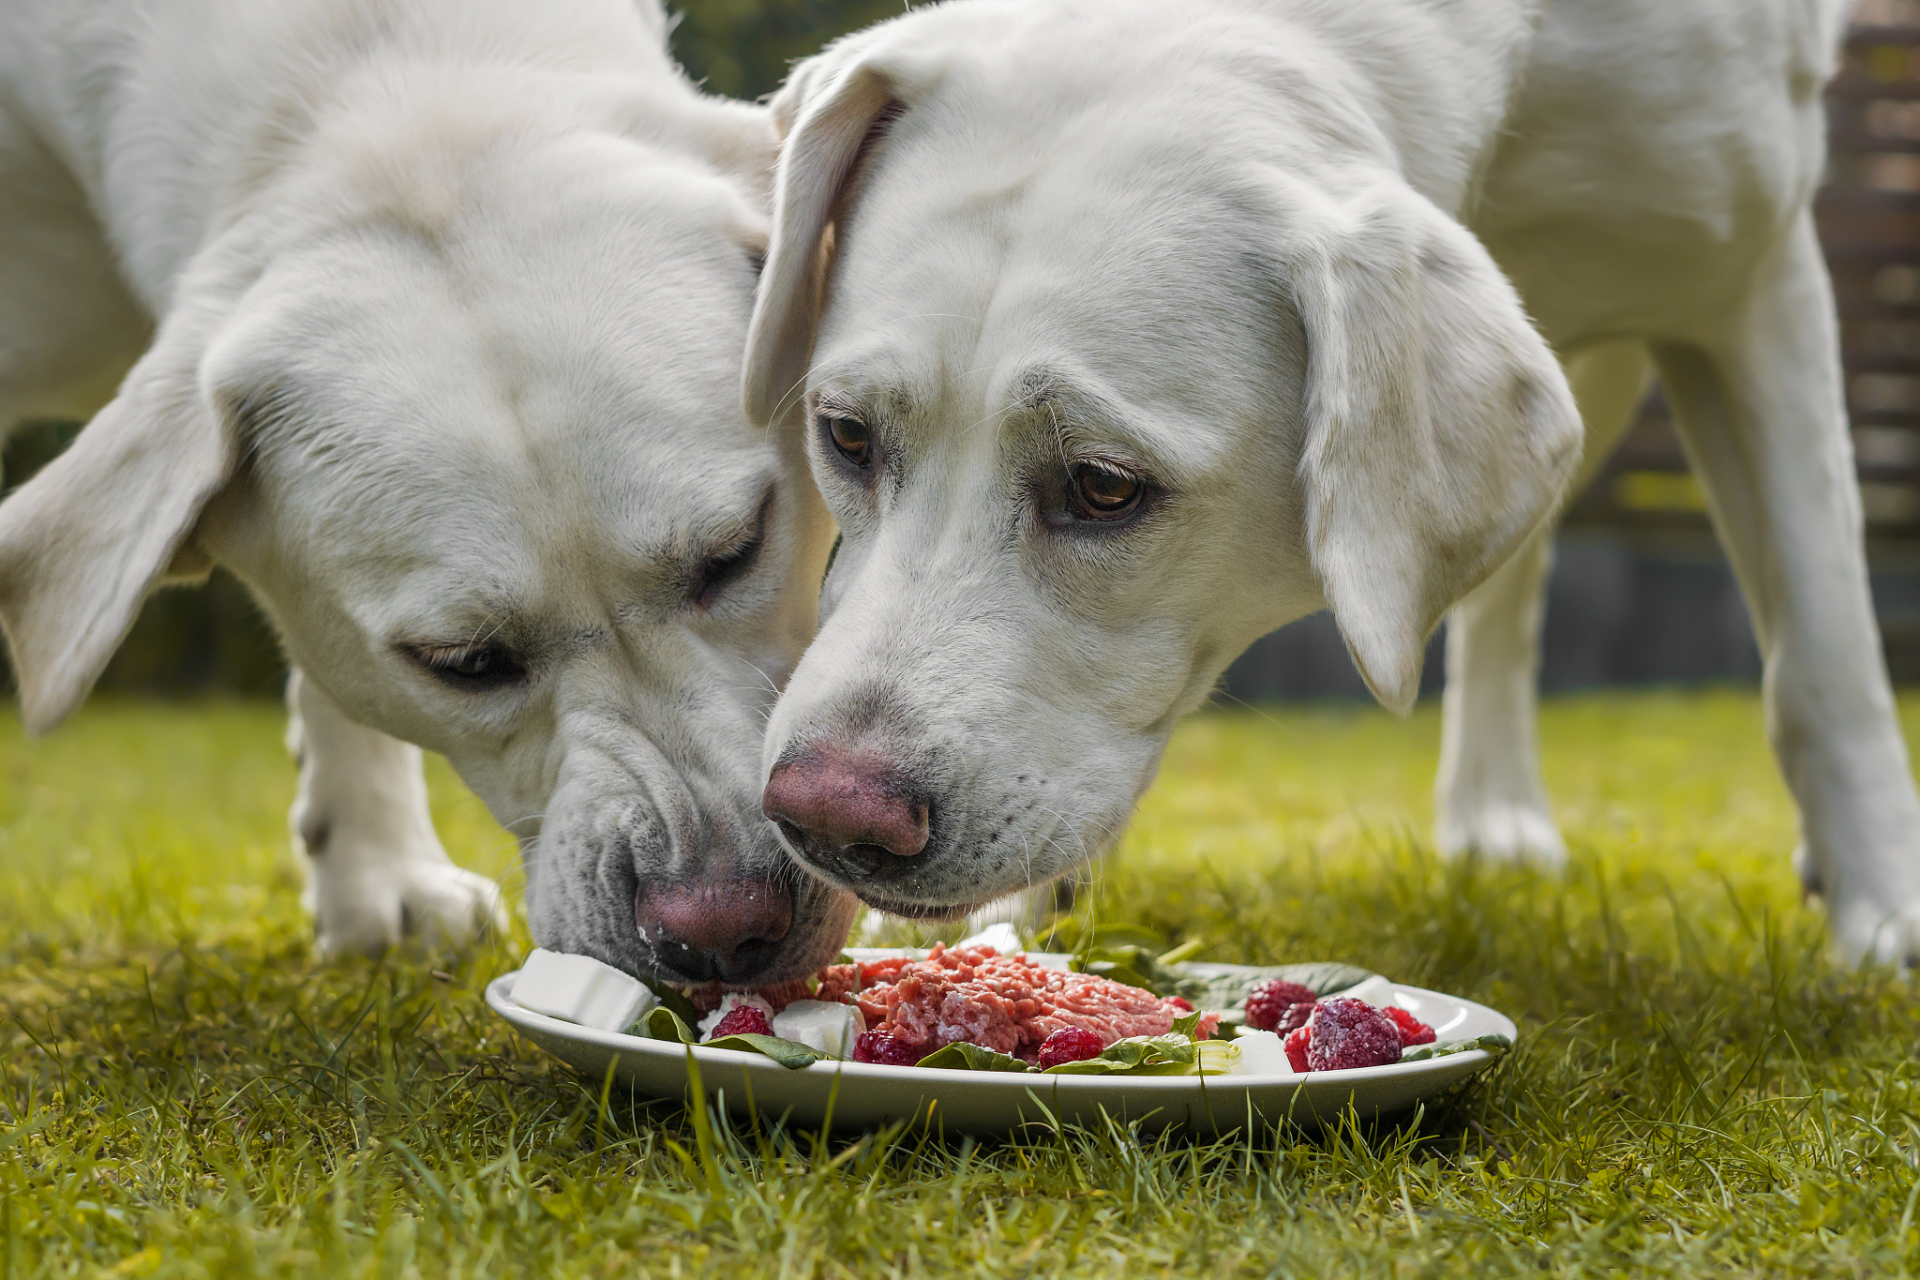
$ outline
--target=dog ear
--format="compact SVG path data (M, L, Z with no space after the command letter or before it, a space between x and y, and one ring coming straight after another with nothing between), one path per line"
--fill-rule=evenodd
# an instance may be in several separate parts
M1304 446L1300 464L1309 550L1326 598L1363 679L1383 704L1404 715L1417 696L1426 640L1450 606L1487 577L1558 504L1581 452L1582 424L1559 362L1526 315L1514 289L1473 234L1395 177L1340 200L1298 189L1289 192L1282 268L1304 328L1307 353Z
M770 426L802 390L820 317L828 270L829 228L844 214L849 187L864 158L902 108L892 77L840 46L801 65L771 104L776 127L785 139L775 178L772 235L749 331L743 376L745 406L751 421Z
M9 642L27 730L37 735L54 727L84 699L132 624L147 593L170 571L195 576L211 565L188 538L205 503L224 485L235 465L235 438L200 384L205 319L188 305L162 327L153 345L127 376L114 400L95 416L70 447L0 505L0 624Z

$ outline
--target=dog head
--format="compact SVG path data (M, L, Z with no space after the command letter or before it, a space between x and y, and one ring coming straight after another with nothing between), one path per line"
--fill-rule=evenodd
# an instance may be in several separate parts
M538 943L677 981L767 982L811 973L840 948L856 903L795 873L758 810L763 719L815 626L815 599L832 532L797 445L750 426L739 407L737 368L765 237L765 183L775 137L762 112L679 94L645 99L619 76L436 77L429 69L399 85L365 85L313 125L179 277L151 348L71 448L0 507L0 604L30 729L47 730L83 698L158 578L223 563L248 583L273 618L294 663L357 721L444 754L526 850L531 927Z
M1249 49L1246 31L1163 21L1143 6L1010 5L979 0L901 18L802 66L775 109L788 129L776 187L774 236L747 351L745 392L751 416L803 441L844 539L825 588L822 627L769 724L765 808L812 871L891 912L944 917L1065 871L1111 845L1152 774L1174 722L1204 700L1227 663L1257 636L1319 607L1331 607L1357 666L1382 702L1404 712L1416 694L1424 642L1447 607L1494 569L1555 505L1578 454L1581 427L1558 364L1479 242L1403 179L1388 144L1287 38Z

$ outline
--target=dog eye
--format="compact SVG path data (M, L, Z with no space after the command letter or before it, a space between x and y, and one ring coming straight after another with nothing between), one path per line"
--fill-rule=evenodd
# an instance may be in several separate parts
M1071 469L1072 490L1078 515L1085 519L1113 520L1125 517L1137 508L1146 490L1146 484L1136 477L1095 464L1080 464Z
M842 417L824 416L821 420L822 428L839 454L854 466L865 469L871 461L872 445L871 431L866 425L856 420Z
M709 608L724 589L747 574L756 563L764 542L764 535L758 532L741 546L703 560L695 571L692 594L695 604L702 609Z
M525 666L511 651L500 645L421 646L410 650L411 656L432 675L455 688L476 691L492 689L522 681L527 674Z

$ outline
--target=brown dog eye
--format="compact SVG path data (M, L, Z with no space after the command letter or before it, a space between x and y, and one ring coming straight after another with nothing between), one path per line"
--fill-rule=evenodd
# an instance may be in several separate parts
M866 425L855 420L841 417L828 417L823 420L826 431L834 447L840 455L856 467L866 468L871 460L872 444L871 432Z
M1084 518L1100 520L1118 519L1129 514L1138 506L1146 486L1138 478L1092 464L1082 464L1074 468L1072 473L1073 489L1080 515Z
M428 672L450 686L466 690L485 690L518 683L526 677L527 671L523 662L509 650L498 644L421 646L409 650L413 657Z

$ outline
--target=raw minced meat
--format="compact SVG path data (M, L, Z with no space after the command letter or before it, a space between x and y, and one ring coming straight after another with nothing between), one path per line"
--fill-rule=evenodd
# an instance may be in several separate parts
M853 998L873 1033L884 1033L913 1047L921 1056L962 1040L1035 1063L1042 1044L1056 1031L1075 1026L1100 1036L1103 1047L1129 1037L1165 1034L1183 1011L1180 1002L1097 976L1047 968L1029 960L1024 954L1004 955L987 946L951 950L937 944L925 959L898 958L829 967L821 972L821 985L814 998L829 1001ZM1210 1013L1201 1019L1196 1035L1210 1036L1219 1019Z

